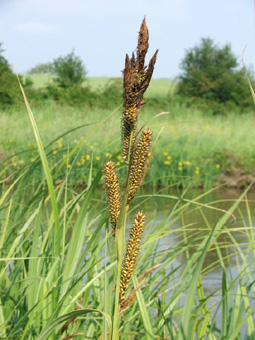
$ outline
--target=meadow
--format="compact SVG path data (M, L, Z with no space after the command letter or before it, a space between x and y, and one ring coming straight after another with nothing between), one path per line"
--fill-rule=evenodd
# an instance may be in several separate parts
M153 187L157 187L175 184L180 187L194 186L208 188L223 183L238 187L244 187L251 182L255 169L255 139L253 126L254 118L253 112L246 112L239 114L235 112L229 112L224 115L215 115L200 108L189 107L172 99L174 83L166 79L152 79L151 83L145 96L146 106L142 108L139 120L141 125L151 122L154 138L160 133L152 156L150 171L146 177L146 182ZM118 166L121 168L124 159L119 155L120 149L120 141L118 134L120 127L121 101L118 106L108 109L92 106L73 107L69 105L61 105L49 100L42 105L33 107L35 118L40 130L40 134L45 145L51 168L56 169L66 156L66 167L72 167L73 171L70 181L74 184L81 181L87 182L87 178L83 170L85 163L88 167L92 158L95 170L101 169L103 163L113 155L119 158ZM6 160L4 169L6 176L19 171L25 166L31 165L36 158L37 152L32 130L25 107L21 105L1 113L0 122L2 129L0 140L0 150L1 158ZM102 78L88 78L87 82L94 91L101 90L110 79ZM35 86L42 86L42 79L45 75L33 76ZM56 177L56 181L62 180L65 172L61 170ZM80 151L69 158L68 154L74 147Z

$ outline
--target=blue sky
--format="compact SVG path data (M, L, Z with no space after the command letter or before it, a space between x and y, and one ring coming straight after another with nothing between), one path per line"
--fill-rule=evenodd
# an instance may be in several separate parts
M134 51L137 43L137 34L142 20L145 14L150 35L150 48L148 54L148 59L158 47L159 54L153 77L175 78L180 72L179 65L187 49L199 43L202 37L210 37L221 46L230 42L233 51L241 63L241 54L247 44L244 59L247 66L254 65L255 57L254 0L130 0L126 1L118 0L0 0L0 40L5 50L4 54L17 73L24 73L36 64L49 62L60 56L64 56L74 49L76 54L80 56L84 63L88 72L88 76L120 76L124 65L125 54Z

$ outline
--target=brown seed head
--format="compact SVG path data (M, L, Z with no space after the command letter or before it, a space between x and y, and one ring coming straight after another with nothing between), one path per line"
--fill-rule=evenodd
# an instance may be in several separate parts
M120 304L124 300L125 296L125 292L133 274L140 247L141 239L144 228L145 217L142 212L138 212L135 219L134 223L131 229L130 236L126 247L125 256L122 268L121 276L120 289Z
M136 136L137 127L138 111L143 105L143 96L150 82L153 72L158 50L154 54L149 63L149 67L145 66L145 57L147 53L149 45L148 41L149 37L145 17L140 28L136 53L136 57L134 53L133 53L131 58L126 54L125 66L123 74L124 98L122 124L122 135L123 155L127 162L129 150L131 130L133 131L134 139L131 144L132 146Z
M109 205L110 217L111 224L112 230L112 234L115 238L115 232L118 219L119 215L121 202L120 201L120 189L115 167L114 163L111 161L107 161L104 168L105 176L105 183L107 196Z
M133 53L131 59L126 55L125 67L123 71L124 98L124 108L128 109L131 106L135 105L139 109L143 104L143 95L147 88L150 82L151 77L153 72L157 54L158 50L155 53L151 60L150 59L149 67L145 66L145 57L147 53L149 45L148 41L149 39L149 35L147 27L145 17L140 28L136 53L136 58Z

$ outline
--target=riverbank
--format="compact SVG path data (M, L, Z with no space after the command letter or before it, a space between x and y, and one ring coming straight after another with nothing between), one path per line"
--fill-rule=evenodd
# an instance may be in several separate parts
M253 112L248 112L241 114L230 112L225 115L213 115L193 107L188 108L183 105L169 102L161 111L156 106L148 105L141 109L139 125L146 126L146 122L150 121L148 125L152 127L155 144L149 170L145 179L145 183L150 186L159 187L170 185L176 185L180 187L210 187L224 183L230 187L244 188L254 180L255 168L255 117ZM47 155L50 167L55 176L55 182L64 179L68 170L70 184L87 183L90 169L93 175L102 168L104 162L110 158L114 159L119 172L122 173L123 160L121 156L120 129L121 105L116 110L112 110L85 106L81 108L60 105L50 101L41 106L32 108ZM0 125L2 129L0 139L0 159L2 163L2 179L12 175L13 179L20 171L36 166L39 170L38 154L30 121L25 106L19 108L1 112L0 119ZM41 176L42 172L38 170L36 175ZM164 114L157 116L163 110Z

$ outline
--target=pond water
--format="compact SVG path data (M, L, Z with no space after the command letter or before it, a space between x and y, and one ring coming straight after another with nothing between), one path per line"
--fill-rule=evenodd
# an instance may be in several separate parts
M149 223L149 227L146 232L150 233L152 229L163 221L169 224L169 229L178 231L178 244L185 244L183 229L185 225L186 236L191 244L189 251L191 254L194 249L192 245L194 239L197 246L199 242L199 233L201 233L200 241L210 231L217 222L228 210L240 196L244 192L240 190L224 188L219 188L206 192L196 189L184 191L169 189L162 190L159 194L150 195L149 191L140 192L138 197L134 202L136 206L130 214L127 224L131 225L137 210L142 208L147 217ZM229 256L237 253L231 237L238 243L241 249L245 249L248 244L247 234L243 230L245 226L255 225L255 213L254 209L255 199L255 189L248 191L247 197L247 201L241 201L236 210L229 217L227 229L231 231L230 235L223 233L216 239L221 245L221 252L223 257L228 256L228 260L224 261L227 272L227 276L238 276L238 265L235 256ZM222 278L222 271L218 263L218 255L216 250L210 250L207 255L204 264L204 268L212 265L213 268L203 277L203 285L205 290L209 293L221 286ZM171 249L177 241L176 237L176 233L169 233L161 239L160 250L164 250ZM175 209L184 209L180 219L175 220L171 213ZM177 261L185 261L185 254L183 257L179 257ZM175 234L175 238L173 240L173 234Z

